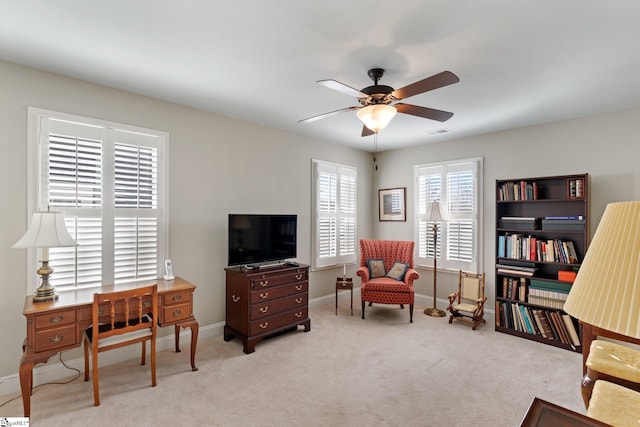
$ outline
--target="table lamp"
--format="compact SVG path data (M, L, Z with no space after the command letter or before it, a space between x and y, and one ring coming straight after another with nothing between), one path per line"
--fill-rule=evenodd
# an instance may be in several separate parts
M433 317L445 317L445 312L436 307L437 289L437 244L438 222L443 220L440 211L439 202L431 202L427 207L427 211L421 220L428 222L433 222L433 248L434 252L433 281L434 290L433 295L433 308L428 308L424 310L424 313Z
M56 247L78 246L76 242L70 235L66 227L64 220L64 214L61 212L45 211L38 211L33 213L31 224L26 232L19 241L12 246L14 248L41 248L41 265L37 272L41 277L42 281L40 286L36 289L36 293L33 299L34 302L51 301L57 300L58 296L55 292L55 287L49 283L49 277L54 271L49 265L49 248Z
M640 201L611 203L607 206L564 305L564 311L585 323L593 325L599 328L640 339Z

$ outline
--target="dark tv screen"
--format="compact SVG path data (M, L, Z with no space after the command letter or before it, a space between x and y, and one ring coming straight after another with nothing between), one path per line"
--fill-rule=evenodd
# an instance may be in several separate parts
M229 214L228 223L228 265L250 265L263 263L271 261L279 261L296 258L297 228L297 215L269 214Z

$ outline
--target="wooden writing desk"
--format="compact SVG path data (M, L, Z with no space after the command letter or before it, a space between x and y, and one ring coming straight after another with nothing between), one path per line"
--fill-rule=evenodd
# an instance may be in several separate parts
M25 417L30 416L30 399L33 383L33 366L39 363L45 363L58 352L75 348L81 345L84 332L91 324L91 309L94 292L105 292L151 285L157 282L159 299L158 318L159 326L175 326L175 342L176 352L180 352L179 345L179 328L190 328L192 333L190 358L192 370L196 372L195 357L199 326L193 314L193 295L196 285L177 277L173 280L166 281L162 279L78 290L61 292L57 301L33 302L33 296L27 296L23 312L27 322L27 333L23 348L19 371L22 397Z

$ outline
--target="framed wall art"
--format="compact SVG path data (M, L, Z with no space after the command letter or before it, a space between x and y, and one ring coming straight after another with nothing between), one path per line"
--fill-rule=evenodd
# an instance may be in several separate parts
M406 221L406 187L396 188L382 189L378 190L379 198L379 221Z

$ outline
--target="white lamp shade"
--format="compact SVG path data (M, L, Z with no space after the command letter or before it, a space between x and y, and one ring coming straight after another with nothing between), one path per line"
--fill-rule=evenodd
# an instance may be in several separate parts
M19 241L12 246L14 248L45 248L71 246L77 246L76 241L72 238L67 229L64 220L64 216L63 212L43 211L33 212L31 224L26 232Z
M392 106L384 104L374 104L360 108L357 112L357 117L364 123L367 128L376 133L385 128L397 112L396 108Z
M564 306L565 311L584 322L609 331L640 339L640 201L628 202L611 203L607 207L585 256Z
M432 202L427 205L426 213L422 218L423 221L442 221L442 218L440 210L440 206L439 202Z

